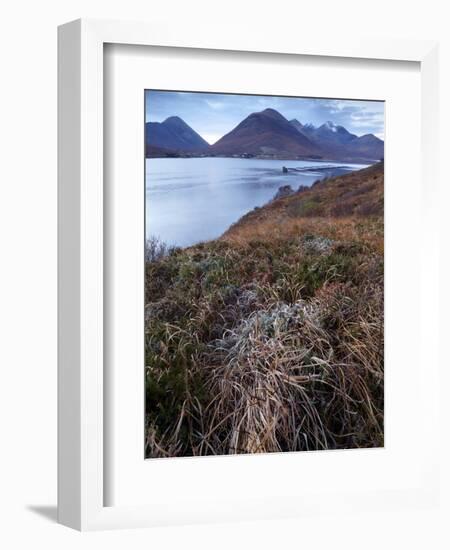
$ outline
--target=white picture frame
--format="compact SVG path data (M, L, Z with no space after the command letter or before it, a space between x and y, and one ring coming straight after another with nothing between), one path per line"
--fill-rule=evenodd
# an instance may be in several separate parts
M248 501L216 499L214 506L197 503L193 495L184 494L168 508L149 505L105 506L106 485L104 451L105 388L104 383L104 195L103 188L104 44L120 44L299 55L367 60L406 61L420 63L421 97L421 171L422 225L427 228L420 242L422 283L437 289L437 248L429 246L437 232L434 192L437 188L438 52L437 44L430 41L363 40L282 33L269 38L234 29L231 37L227 28L207 28L202 36L194 37L183 25L175 23L169 29L154 23L79 20L60 27L58 35L59 136L58 159L59 198L58 247L59 292L58 411L58 517L60 523L82 530L154 526L158 525L277 517L317 513L337 505L343 511L362 506L376 511L389 496L389 506L428 505L436 501L438 492L437 453L432 445L421 465L420 482L403 490L381 491L377 495L367 492L363 503L342 492L327 496L326 503L320 493L304 502L299 494L298 501L274 502L263 495ZM436 384L423 386L420 396L429 414L428 423L432 427L437 417L438 359L430 357L427 374ZM420 315L428 322L420 324L421 338L437 339L435 328L438 316L437 292L420 304ZM438 349L438 345L430 345L431 355Z

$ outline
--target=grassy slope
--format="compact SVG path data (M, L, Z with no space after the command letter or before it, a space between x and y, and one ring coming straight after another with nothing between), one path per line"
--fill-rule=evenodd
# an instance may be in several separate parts
M257 208L245 215L225 233L224 237L230 240L235 240L273 236L274 229L280 236L286 236L297 223L306 219L321 218L321 223L328 225L336 223L336 218L367 218L381 220L383 215L384 193L384 167L382 162L368 168L330 179L317 182L310 188L285 198L274 201L262 208ZM267 234L265 231L267 225Z
M147 456L176 456L380 446L383 441L383 166L378 166L316 184L312 189L271 203L246 215L218 240L180 250L146 264L146 366Z

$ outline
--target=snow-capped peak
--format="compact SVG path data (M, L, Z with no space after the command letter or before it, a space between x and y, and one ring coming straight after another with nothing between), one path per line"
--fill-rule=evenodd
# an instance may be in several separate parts
M325 126L333 132L337 132L338 128L338 126L334 123L331 121L327 121L325 124Z

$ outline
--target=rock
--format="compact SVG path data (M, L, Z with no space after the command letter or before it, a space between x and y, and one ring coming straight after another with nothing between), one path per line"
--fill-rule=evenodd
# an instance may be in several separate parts
M294 193L294 191L290 185L286 185L280 187L272 200L276 200L282 198L288 197Z
M301 193L310 189L310 187L304 185L300 185L297 190L297 193Z

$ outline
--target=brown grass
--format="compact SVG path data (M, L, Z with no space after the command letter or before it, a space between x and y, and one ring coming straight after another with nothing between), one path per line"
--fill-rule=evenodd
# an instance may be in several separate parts
M364 218L356 217L325 218L321 217L299 218L284 218L280 216L279 220L274 218L256 220L252 223L235 226L224 234L222 240L241 246L252 241L272 241L296 238L308 235L318 235L338 241L364 243L380 254L384 254L384 242L383 219L379 217Z
M330 213L332 202L338 200L336 193L352 193L348 200L358 199L350 215L297 216L292 214L300 201L311 201L301 193L275 202L244 217L218 240L162 255L154 248L146 269L146 457L189 456L370 447L383 446L384 377L383 367L383 213L360 214L374 198L374 175L380 187L379 166L353 178L345 191L341 177L316 186L316 193L321 193L323 210Z

